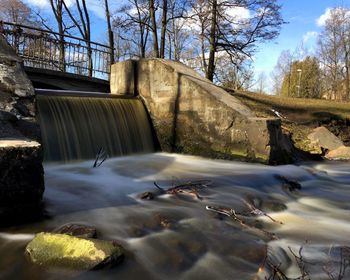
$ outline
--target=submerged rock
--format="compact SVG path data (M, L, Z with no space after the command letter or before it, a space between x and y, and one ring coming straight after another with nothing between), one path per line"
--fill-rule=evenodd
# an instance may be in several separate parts
M122 247L114 242L94 239L88 239L80 238L64 234L44 233L39 233L26 247L25 252L32 263L42 266L60 268L83 271L95 269L99 269L104 267L118 265L123 259L124 255L124 251Z
M140 195L140 199L145 200L153 200L155 196L154 195L152 192L145 192Z
M97 236L97 232L96 228L88 225L74 224L69 224L71 223L67 224L66 224L58 228L53 231L55 233L65 234L77 237L86 238L96 238Z

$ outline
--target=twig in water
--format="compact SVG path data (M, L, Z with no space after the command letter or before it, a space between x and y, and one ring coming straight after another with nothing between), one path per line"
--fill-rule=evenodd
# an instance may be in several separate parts
M251 225L247 224L244 220L237 216L242 214L238 213L233 209L225 207L221 207L211 206L207 205L206 208L207 210L215 212L221 214L225 215L240 223L240 224L242 227L257 231L264 234L264 235L269 237L271 240L275 240L279 238L273 233Z
M265 212L257 208L252 204L244 200L242 200L248 207L251 211L250 210L249 214L260 216L265 216L271 220L272 221L279 224L283 224L283 222L279 221L276 220L269 215Z
M336 275L335 273L335 269L332 263L332 261L328 261L323 267L323 270L331 280L340 280L344 279L346 270L347 270L350 265L350 247L346 246L342 246L340 249L340 260L339 271ZM333 247L331 247L329 253L330 256Z
M155 181L154 184L162 193L172 194L176 195L180 193L194 195L197 199L202 200L198 192L198 189L200 189L208 186L211 182L207 180L199 180L195 181L190 181L185 183L179 184L165 190L159 186Z
M292 249L288 246L290 252L291 252L295 259L301 273L301 276L297 279L305 280L309 280L311 279L309 274L307 270L306 269L306 264L305 266L306 261L303 258L302 254L303 246L300 247L298 253L298 255L296 255Z
M106 152L103 147L101 147L96 155L94 165L93 163L93 168L101 166L104 161L108 158L108 154Z

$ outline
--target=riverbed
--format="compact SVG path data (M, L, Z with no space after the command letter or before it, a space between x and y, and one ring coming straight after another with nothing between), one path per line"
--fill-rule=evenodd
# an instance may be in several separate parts
M44 200L46 218L39 222L8 228L0 229L0 279L59 279L72 277L76 279L262 279L281 272L292 279L307 273L311 279L329 279L332 275L337 276L343 264L350 261L350 170L348 162L309 162L298 165L268 166L258 164L206 159L198 157L161 153L109 158L98 167L93 168L94 160L66 163L45 163L45 189ZM59 270L38 268L30 264L24 256L24 248L37 232L50 231L66 223L88 224L98 228L98 238L119 241L127 251L125 261L119 266L113 269L74 274ZM168 188L192 182L202 182L202 186L181 192L165 193ZM152 192L154 199L140 199L143 192ZM219 209L232 210L228 215L217 213ZM350 269L345 271L343 279L350 279ZM165 191L160 191L154 182Z

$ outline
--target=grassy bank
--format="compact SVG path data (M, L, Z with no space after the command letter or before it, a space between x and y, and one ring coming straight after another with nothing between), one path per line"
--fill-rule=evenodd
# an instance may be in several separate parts
M322 126L326 127L343 140L346 145L350 145L350 102L341 102L318 99L307 99L272 96L257 93L241 91L234 91L226 89L229 92L252 110L259 117L280 117L282 121L282 127L285 133L290 135L298 148L308 150L308 143L307 136L315 127Z

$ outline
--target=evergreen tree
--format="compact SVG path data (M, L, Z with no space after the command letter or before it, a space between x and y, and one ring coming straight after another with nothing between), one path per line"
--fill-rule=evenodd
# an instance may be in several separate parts
M290 70L285 73L283 80L282 87L281 91L283 96L295 97L306 98L321 98L321 92L320 79L321 73L318 60L314 57L307 56L304 60L300 61L296 61L292 63Z

